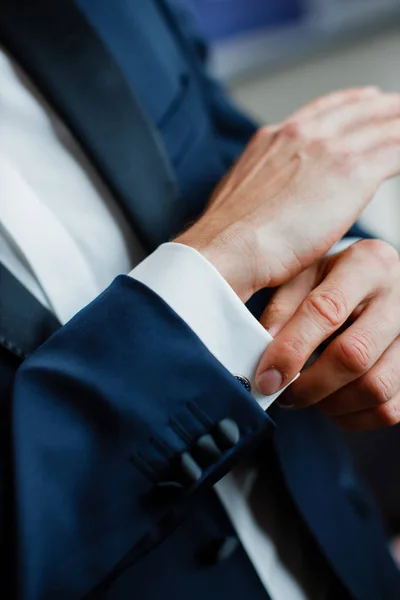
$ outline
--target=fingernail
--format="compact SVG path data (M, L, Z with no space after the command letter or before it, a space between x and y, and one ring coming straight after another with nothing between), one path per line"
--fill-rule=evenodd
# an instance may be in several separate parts
M256 382L259 389L262 394L267 395L271 395L279 391L282 385L283 381L282 375L278 370L274 368L270 368L265 371L259 375Z

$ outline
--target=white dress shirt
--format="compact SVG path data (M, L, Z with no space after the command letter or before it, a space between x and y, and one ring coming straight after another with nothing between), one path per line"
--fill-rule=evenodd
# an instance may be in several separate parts
M198 251L179 244L166 243L144 260L144 252L107 188L69 131L11 58L0 47L0 260L42 304L54 312L63 323L104 290L118 274L125 273L141 281L163 298L191 328L220 362L232 373L246 376L251 381L254 398L264 409L277 397L265 397L257 392L254 380L256 366L271 337L245 307L216 269ZM215 488L262 582L273 600L299 600L324 598L321 589L306 593L298 573L296 578L279 559L273 539L262 530L253 516L247 500L255 474L250 468L246 477L237 477L234 470L217 484ZM286 515L270 514L270 518L278 521Z

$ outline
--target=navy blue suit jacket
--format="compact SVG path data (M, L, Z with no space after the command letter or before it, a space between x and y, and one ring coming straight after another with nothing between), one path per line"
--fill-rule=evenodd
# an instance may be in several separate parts
M314 409L299 413L263 412L243 387L219 364L182 320L148 288L126 277L119 277L105 292L63 328L2 266L0 270L0 525L2 553L2 579L5 597L27 600L73 600L84 597L109 599L173 597L177 600L229 597L256 600L268 597L239 542L232 527L211 488L240 458L267 440L271 458L269 468L278 468L297 514L332 572L332 598L352 597L358 600L388 600L400 598L400 576L388 554L378 517L354 470L335 429ZM209 194L254 133L255 125L232 106L222 91L204 72L205 47L175 3L159 0L93 0L3 0L0 9L0 41L17 58L74 133L119 202L149 252L175 233L203 210ZM205 434L208 445L200 449L197 442ZM200 475L193 467L193 456L202 467Z

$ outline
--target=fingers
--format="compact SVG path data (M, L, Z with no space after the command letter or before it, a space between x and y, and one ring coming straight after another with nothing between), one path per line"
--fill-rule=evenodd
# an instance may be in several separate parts
M384 120L391 120L400 116L400 94L381 94L371 97L363 98L359 101L341 105L325 114L321 115L310 123L310 133L320 138L326 138L340 136L347 131Z
M320 344L328 338L341 327L360 303L373 294L384 284L385 275L390 263L398 261L397 253L388 245L375 241L366 240L355 244L337 257L324 281L307 296L288 323L283 327L274 340L267 348L258 367L256 377L258 387L263 394L269 395L278 391L293 379ZM304 377L304 373L296 383L297 389Z
M352 152L357 153L362 153L371 152L375 150L380 150L385 147L389 147L396 144L400 145L400 102L399 104L399 113L398 118L371 124L344 136L339 144L347 148Z
M357 102L366 98L377 96L381 93L378 87L368 86L367 87L355 88L336 91L312 101L299 109L288 119L291 120L306 120L314 118L329 111L333 110L338 107L348 103Z
M270 334L274 337L291 318L308 294L315 286L317 282L318 269L310 268L305 271L291 280L287 283L279 287L269 302L260 319L261 324L268 330Z
M284 400L298 407L305 407L319 402L353 381L357 380L370 371L385 351L399 334L400 326L400 310L393 306L393 299L389 293L386 297L373 299L356 322L334 340L316 361L304 371L298 381L293 384Z
M391 401L384 405L358 412L338 417L333 417L333 420L342 428L349 431L361 431L372 430L397 425L400 421L400 394Z
M298 111L287 121L285 127L280 131L288 134L276 137L278 142L274 147L280 148L279 141L286 147L288 136L298 142L289 146L294 155L310 152L314 159L318 156L332 157L333 165L341 172L345 172L356 177L358 182L365 186L366 199L370 198L383 181L400 173L400 94L384 94L373 88L339 92L318 100Z
M366 154L366 163L364 168L364 172L368 172L369 177L371 178L375 177L378 181L382 182L400 174L400 144L380 149L371 153L371 159Z
M400 118L384 124L379 127L371 127L354 135L349 143L353 153L360 153L357 166L358 177L362 178L366 182L371 182L376 190L377 186L384 181L399 174L400 172ZM362 147L365 151L362 153Z
M399 367L400 345L400 339L398 336L372 368L372 369L361 377L332 394L319 403L319 408L328 416L337 417L370 409L383 405L392 400L400 393L400 371Z

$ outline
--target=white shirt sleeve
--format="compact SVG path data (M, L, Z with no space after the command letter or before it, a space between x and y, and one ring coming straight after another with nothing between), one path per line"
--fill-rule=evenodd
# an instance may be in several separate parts
M130 272L130 276L140 281L161 297L188 325L196 334L220 363L233 374L246 377L250 383L253 396L265 411L282 392L269 396L263 396L256 387L254 376L260 359L267 346L273 338L253 316L214 266L200 253L188 246L171 242L162 245ZM334 245L328 254L332 254L342 251L359 239L357 238L346 238Z
M348 237L342 239L332 246L332 248L327 252L327 256L329 256L337 254L345 250L356 242L363 238L352 237Z
M178 243L165 243L131 271L130 275L144 284L157 294L183 319L220 363L234 375L246 377L251 385L251 392L256 400L264 410L268 408L281 392L268 397L264 396L257 390L254 377L258 363L267 345L272 341L272 337L253 316L214 266L201 254L192 248Z

